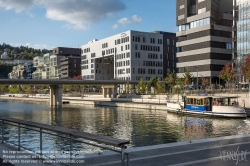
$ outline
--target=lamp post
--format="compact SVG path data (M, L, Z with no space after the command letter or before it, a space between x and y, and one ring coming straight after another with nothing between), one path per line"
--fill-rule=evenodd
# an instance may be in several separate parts
M198 89L198 67L197 66L193 66L196 68L197 72L197 81L196 79L197 83L196 82L197 85L197 91Z

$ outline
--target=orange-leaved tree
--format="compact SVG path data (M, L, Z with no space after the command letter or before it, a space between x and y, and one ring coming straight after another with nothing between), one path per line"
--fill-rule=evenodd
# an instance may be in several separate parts
M183 75L184 79L184 85L189 85L191 82L193 77L192 74L191 74L188 72L187 72Z
M250 80L250 54L245 60L245 62L241 68L242 73L245 78L249 80Z
M220 72L219 78L223 79L228 85L229 80L230 81L236 80L236 71L234 67L232 67L232 66L229 61L228 63L226 63L222 70Z

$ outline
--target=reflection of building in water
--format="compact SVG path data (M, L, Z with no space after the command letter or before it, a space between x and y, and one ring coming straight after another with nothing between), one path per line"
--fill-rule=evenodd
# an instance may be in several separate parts
M194 118L190 117L186 117L186 129L185 134L186 136L189 140L200 139L204 138L204 136L206 132L205 124L206 122L202 119Z

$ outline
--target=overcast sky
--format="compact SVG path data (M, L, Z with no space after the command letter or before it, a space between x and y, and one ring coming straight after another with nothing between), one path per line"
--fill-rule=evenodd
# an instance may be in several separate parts
M85 44L94 39L101 39L121 33L128 30L135 30L149 32L156 30L171 32L176 32L177 29L175 19L176 15L175 8L175 0L0 0L0 43L4 42L13 46L26 45L37 48L44 48L51 49L57 47L80 47Z

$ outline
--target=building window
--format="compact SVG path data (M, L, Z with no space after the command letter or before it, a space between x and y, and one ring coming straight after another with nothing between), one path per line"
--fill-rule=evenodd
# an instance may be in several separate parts
M226 49L230 49L231 51L232 47L232 44L230 43L226 43Z
M170 39L167 39L167 45L170 45Z
M184 19L184 14L179 16L178 15L178 20Z

